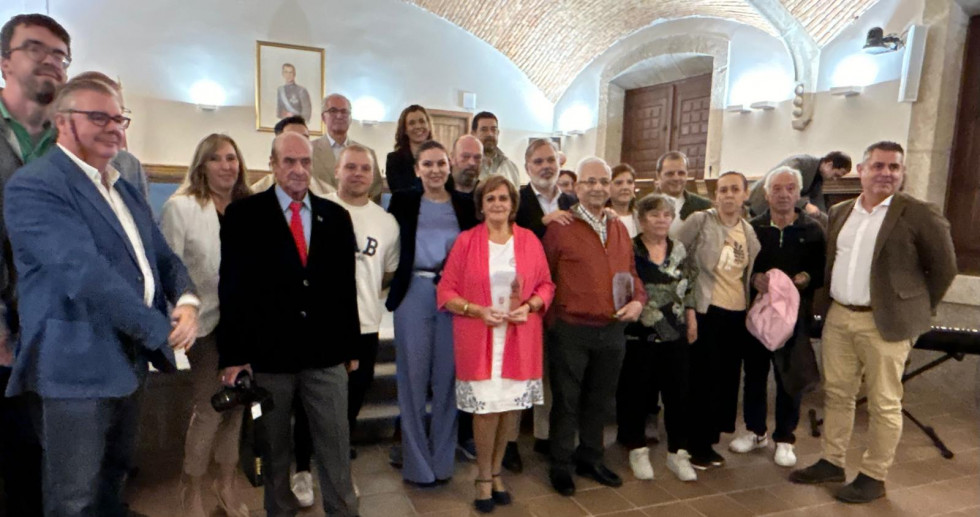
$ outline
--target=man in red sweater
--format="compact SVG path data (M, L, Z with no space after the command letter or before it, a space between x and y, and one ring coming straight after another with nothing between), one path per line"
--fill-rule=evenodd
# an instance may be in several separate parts
M548 356L553 403L550 419L551 445L551 461L550 480L556 491L567 496L574 494L575 487L571 474L573 465L579 475L590 477L602 484L615 487L622 485L622 479L603 464L603 426L609 420L608 409L614 407L614 397L625 350L624 330L627 323L637 320L647 297L643 284L636 273L632 243L625 227L617 218L607 216L604 207L610 195L611 169L602 159L592 157L581 161L577 171L579 180L575 188L580 203L571 208L574 219L570 225L553 225L545 235L543 243L557 290L549 317ZM579 447L575 448L576 431L579 437Z

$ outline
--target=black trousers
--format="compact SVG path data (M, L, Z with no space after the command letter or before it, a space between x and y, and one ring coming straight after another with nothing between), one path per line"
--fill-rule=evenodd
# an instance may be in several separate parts
M710 305L706 314L697 314L698 340L691 346L690 381L691 432L689 441L691 454L696 454L719 442L721 433L731 433L735 430L741 369L741 355L747 341L752 339L745 326L746 311L731 311Z
M550 335L548 355L553 404L550 416L550 444L552 459L551 469L569 471L575 462L593 464L602 463L604 454L603 427L610 417L609 412L613 407L616 390L625 351L625 324L619 322L600 327L572 325L559 320L549 330ZM579 446L575 447L576 432L579 438Z
M688 448L689 422L690 346L685 339L668 342L651 343L627 337L626 350L616 395L618 432L617 440L629 449L644 447L646 443L645 430L646 418L650 408L649 396L651 385L658 386L662 394L665 411L664 419L668 440L668 450L672 453Z
M33 394L26 394L15 397L3 397L11 372L10 368L0 368L0 473L3 479L6 516L40 517L42 513L42 452L39 436L40 400L32 400Z
M753 338L744 342L743 356L744 368L743 417L748 430L758 435L762 435L767 432L767 391L768 377L774 354L757 340ZM775 429L772 436L775 442L795 443L794 432L799 422L802 393L794 397L786 392L778 369L773 368L776 386ZM795 337L791 337L789 343L793 342Z
M379 344L379 333L374 333L360 335L360 340L357 346L360 353L358 369L348 373L348 416L349 434L353 434L356 424L357 417L362 407L367 393L373 383ZM301 402L298 397L294 401L294 426L293 430L294 448L297 472L310 471L310 462L313 452L313 448L308 418Z

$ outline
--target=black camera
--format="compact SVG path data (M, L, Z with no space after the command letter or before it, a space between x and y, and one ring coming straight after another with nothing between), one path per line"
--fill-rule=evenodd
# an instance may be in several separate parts
M236 377L234 386L226 386L212 396L211 405L216 411L221 412L229 410L239 406L249 407L255 404L260 404L262 412L269 412L275 407L270 393L265 389L256 384L247 370L242 370Z

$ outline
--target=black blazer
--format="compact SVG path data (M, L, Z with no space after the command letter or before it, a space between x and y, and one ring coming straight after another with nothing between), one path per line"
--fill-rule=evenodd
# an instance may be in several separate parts
M543 239L547 227L542 221L544 214L533 190L530 185L525 185L519 189L519 195L520 199L515 221L518 225L532 231L539 239ZM567 194L561 193L558 199L558 205L560 210L568 210L576 203L575 199Z
M290 229L274 191L274 186L265 191L235 202L228 207L221 228L221 257L219 295L221 317L218 328L219 367L251 364L254 371L268 373L296 373L303 369L331 367L356 358L356 345L360 334L355 277L355 236L349 213L339 205L310 194L311 214L311 234L306 268L302 266Z
M415 159L409 150L396 150L387 154L386 162L385 174L389 189L393 193L409 190L421 192L422 188L420 180L416 177L414 169Z
M683 193L685 201L680 213L680 218L682 221L687 219L691 214L700 211L707 210L713 207L713 202L706 198L686 190Z
M391 284L386 303L387 310L394 311L400 305L409 287L414 266L415 244L418 219L422 196L422 192L412 191L394 193L390 201L388 211L394 216L400 227L400 261ZM450 190L451 199L458 224L462 232L477 225L476 212L472 197Z

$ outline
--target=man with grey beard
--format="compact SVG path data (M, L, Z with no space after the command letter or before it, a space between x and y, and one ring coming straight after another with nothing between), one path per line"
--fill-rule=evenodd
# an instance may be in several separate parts
M457 138L452 148L451 171L454 183L454 187L457 192L472 196L478 181L483 155L483 146L479 139L469 134L465 134Z

